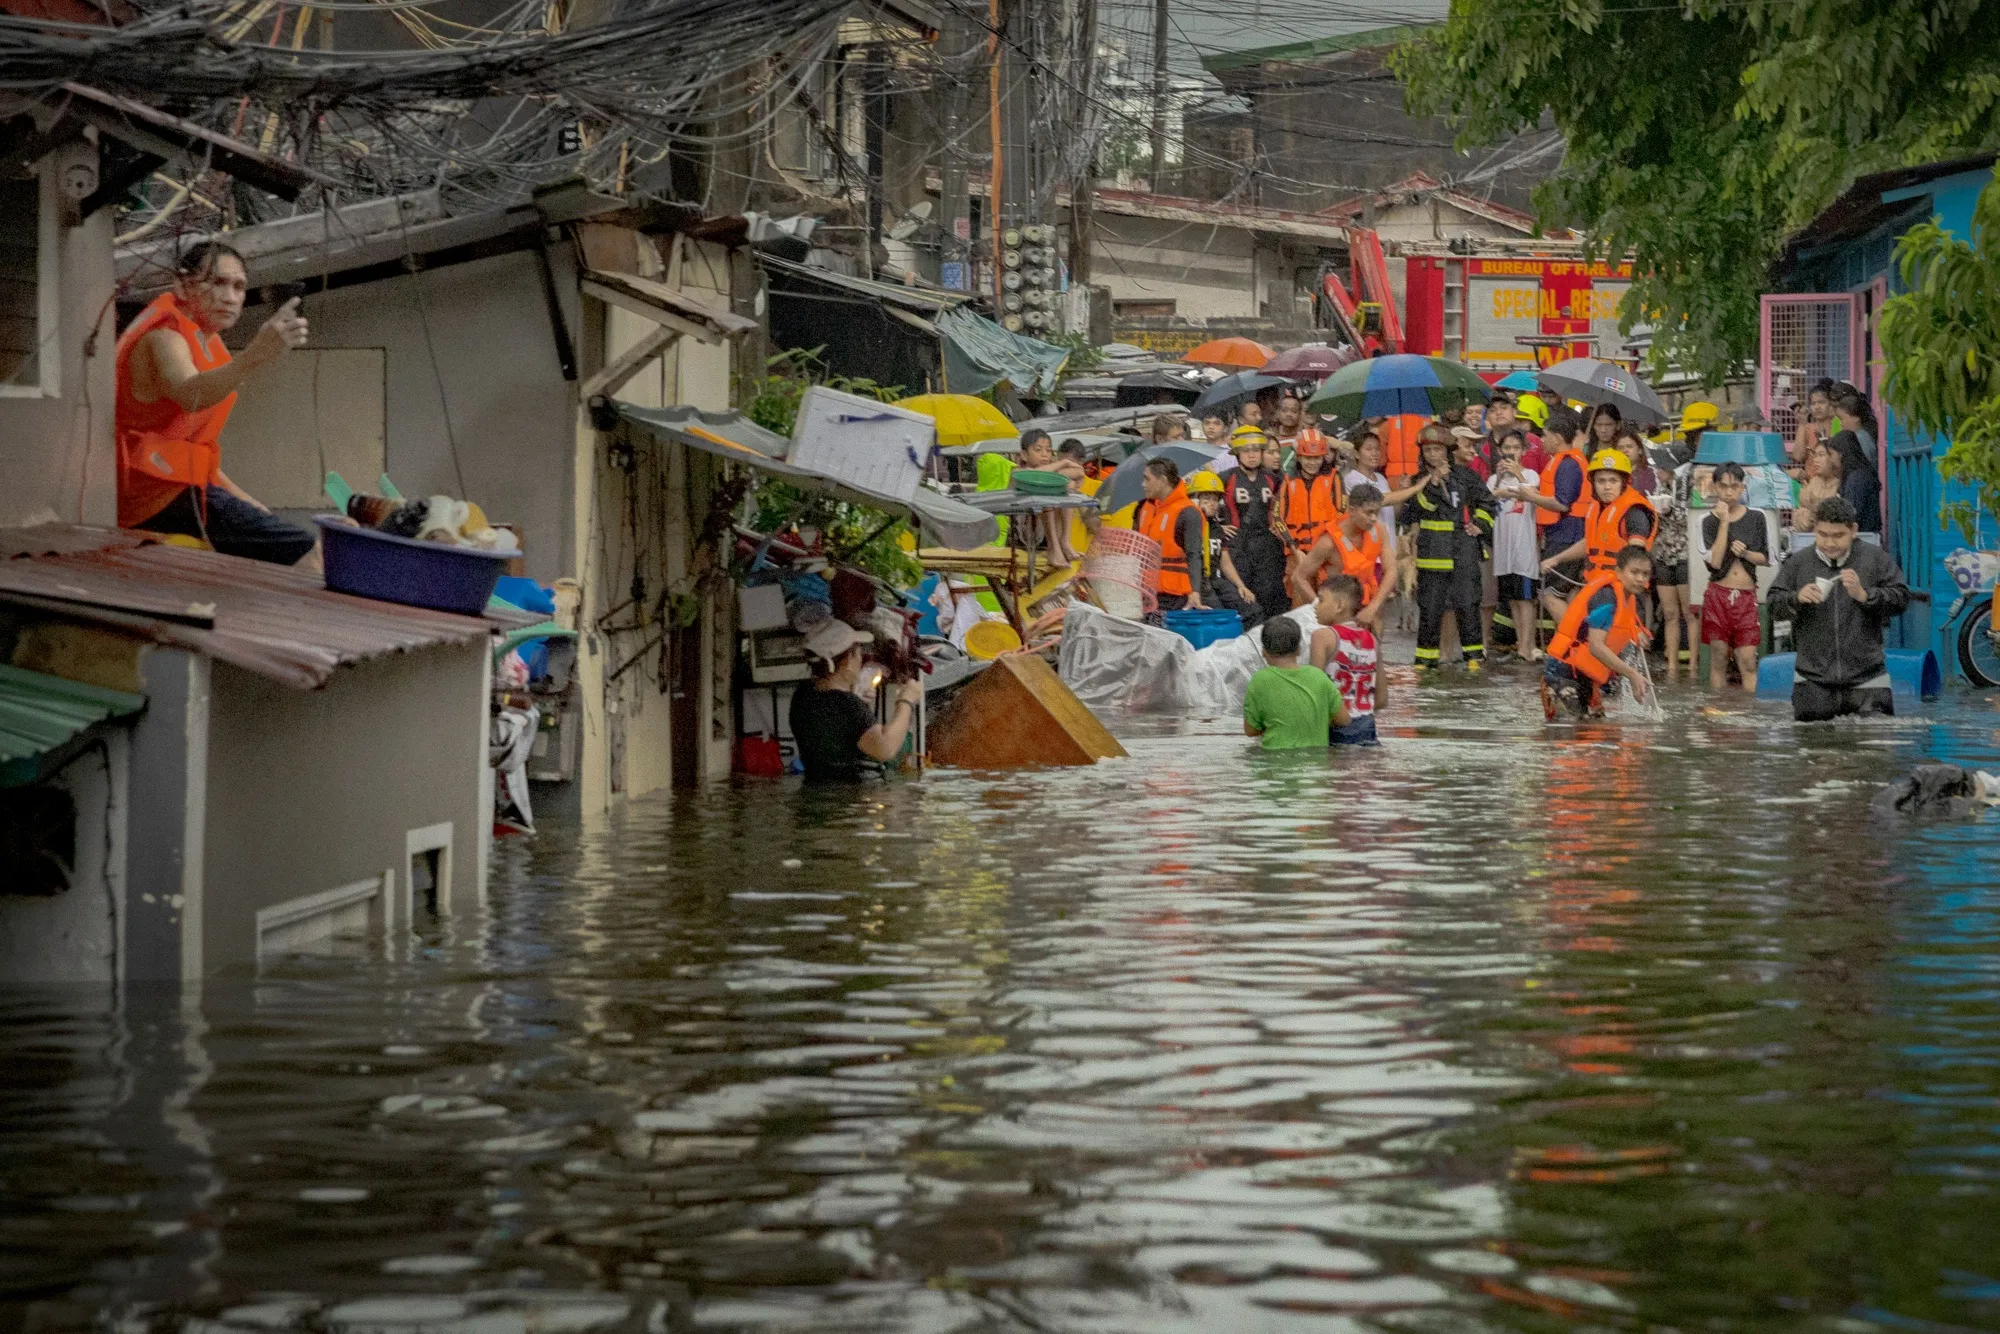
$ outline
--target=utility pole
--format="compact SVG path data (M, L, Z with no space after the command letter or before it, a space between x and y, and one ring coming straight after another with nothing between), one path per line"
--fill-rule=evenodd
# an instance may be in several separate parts
M943 286L968 291L972 288L966 136L969 132L968 120L967 80L972 71L971 58L977 47L974 24L954 5L946 5L941 12L940 52L945 71L942 89L945 138L941 155L939 221L942 232L941 255Z
M885 178L888 101L888 70L886 49L878 42L867 49L864 67L864 127L867 162L865 205L867 235L865 249L866 277L875 277L878 268L877 251L882 245L886 208Z
M1150 133L1151 165L1149 187L1152 192L1160 194L1165 166L1166 140L1166 108L1168 88L1167 39L1169 19L1168 0L1155 0L1153 36L1153 79Z
M1069 221L1069 281L1074 286L1087 288L1090 284L1094 191L1098 167L1097 156L1094 150L1088 157L1073 185ZM1075 122L1069 131L1074 134L1086 134L1093 119L1091 100L1096 88L1097 0L1080 0L1079 43L1081 50L1079 81L1083 91L1077 102Z

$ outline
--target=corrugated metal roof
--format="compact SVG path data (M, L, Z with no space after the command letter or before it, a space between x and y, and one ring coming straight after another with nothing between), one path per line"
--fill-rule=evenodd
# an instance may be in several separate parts
M144 696L93 686L0 663L0 787L31 783L39 779L41 756L65 744L89 728L108 719L138 712L147 703Z
M142 533L54 524L25 529L0 529L0 599L128 630L159 642L192 649L297 689L323 686L339 665L395 653L484 640L497 622L344 595L327 590L318 574L159 542Z

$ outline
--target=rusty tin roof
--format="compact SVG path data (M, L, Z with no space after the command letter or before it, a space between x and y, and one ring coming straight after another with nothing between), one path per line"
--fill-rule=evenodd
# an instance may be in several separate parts
M508 621L460 616L327 591L318 574L159 542L146 533L58 524L0 530L0 600L124 629L157 642L195 650L294 688L311 689L324 685L338 666L389 654L482 640Z

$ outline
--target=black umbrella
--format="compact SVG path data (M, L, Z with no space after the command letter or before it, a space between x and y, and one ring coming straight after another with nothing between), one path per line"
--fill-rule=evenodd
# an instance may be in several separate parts
M1143 498L1142 479L1146 461L1163 457L1173 460L1183 478L1195 471L1203 469L1214 470L1227 461L1228 455L1199 444L1183 441L1174 441L1144 446L1131 455L1105 478L1096 495L1100 512L1111 514Z
M1114 404L1119 407L1189 405L1201 396L1206 382L1195 369L1183 370L1155 370L1126 376L1119 380L1114 391ZM1172 396L1172 404L1158 403L1162 395Z
M1290 379L1257 371L1242 371L1225 376L1208 387L1193 404L1189 411L1192 417L1199 418L1214 410L1232 414L1244 403L1255 397L1261 390L1271 387L1284 387L1293 383Z
M1643 425L1656 425L1669 421L1669 413L1649 384L1624 366L1594 358L1572 358L1541 370L1539 378L1543 391L1593 407L1608 403L1617 406L1623 421Z

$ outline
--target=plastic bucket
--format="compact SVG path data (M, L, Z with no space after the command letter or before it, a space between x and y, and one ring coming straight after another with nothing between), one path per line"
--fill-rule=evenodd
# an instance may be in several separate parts
M327 516L314 517L321 532L326 587L330 590L357 596L471 616L483 615L507 563L516 553L495 553L400 537L358 527Z
M1242 621L1238 612L1227 609L1166 611L1162 617L1165 628L1181 636L1198 649L1219 641L1239 637L1242 633Z
M1886 650L1885 659L1893 695L1900 704L1936 699L1942 690L1941 668L1934 653L1928 650ZM1790 699L1793 687L1795 670L1795 653L1770 655L1759 662L1757 692L1758 697Z

